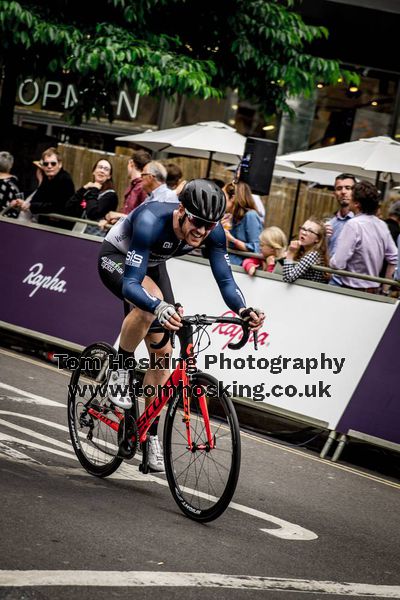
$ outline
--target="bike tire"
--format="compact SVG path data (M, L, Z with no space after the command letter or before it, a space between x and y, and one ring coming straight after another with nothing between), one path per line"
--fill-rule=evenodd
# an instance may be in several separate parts
M104 342L98 342L87 347L81 354L78 367L73 371L68 389L68 420L71 442L78 460L88 473L100 477L107 477L116 471L123 461L118 455L118 433L100 420L87 413L87 409L91 407L115 423L119 423L118 413L113 405L108 401L105 387L108 369L108 356L116 356L116 350Z
M200 522L209 522L219 517L227 508L234 494L239 476L241 455L240 432L237 416L231 399L226 393L218 394L218 381L205 373L197 373L192 376L191 389L195 386L200 386L211 391L206 394L208 409L215 415L210 419L211 432L215 442L215 448L208 450L190 450L188 446L181 391L176 392L169 402L165 419L163 443L166 474L169 486L174 499L181 510L187 517ZM190 395L190 429L193 442L203 444L206 440L204 421L200 411L198 400L195 395Z

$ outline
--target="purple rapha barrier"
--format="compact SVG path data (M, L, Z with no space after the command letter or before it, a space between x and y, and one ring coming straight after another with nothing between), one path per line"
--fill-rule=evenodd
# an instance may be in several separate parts
M0 295L0 319L5 322L85 346L95 341L103 340L113 344L118 335L123 317L123 304L109 292L101 282L97 270L97 262L100 246L98 242L46 230L0 221L0 230L4 249L0 258L2 285L2 291Z
M400 394L399 389L400 367L400 350L399 346L400 334L400 304L391 320L354 393L336 428L340 433L347 433L350 429L395 443L400 444Z

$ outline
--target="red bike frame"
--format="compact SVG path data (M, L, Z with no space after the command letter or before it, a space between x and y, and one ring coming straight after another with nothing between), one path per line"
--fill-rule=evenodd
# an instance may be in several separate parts
M162 387L160 397L156 396L137 419L136 424L138 428L139 443L145 443L147 433L152 423L161 412L164 407L176 392L182 390L183 399L184 417L187 437L188 449L192 449L193 443L191 436L190 423L190 399L188 393L190 386L190 377L187 372L186 361L183 359ZM214 448L214 439L211 432L210 421L207 402L204 391L199 385L189 391L198 397L207 437L207 444L198 445L196 448L200 450ZM88 411L89 414L98 419L114 430L118 432L119 428L119 424L109 418L91 406ZM115 414L121 422L124 417L124 413L115 408Z

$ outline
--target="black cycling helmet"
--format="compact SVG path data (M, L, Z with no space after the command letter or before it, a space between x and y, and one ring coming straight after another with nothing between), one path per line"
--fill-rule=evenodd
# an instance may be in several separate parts
M222 217L226 208L226 200L224 192L214 182L204 179L194 179L187 183L179 196L179 200L188 212L194 216L209 222L218 222Z

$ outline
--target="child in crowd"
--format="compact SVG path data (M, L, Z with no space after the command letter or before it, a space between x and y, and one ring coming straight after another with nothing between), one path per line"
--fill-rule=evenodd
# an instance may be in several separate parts
M299 229L299 240L291 240L287 253L283 268L283 281L288 282L293 282L299 278L320 282L326 282L326 277L324 273L311 269L312 265L328 266L327 244L325 226L324 222L314 217L310 217Z
M273 272L277 262L282 260L285 255L287 243L287 239L285 234L279 227L271 226L263 230L259 236L260 242L260 249L264 259L252 258L246 258L243 262L242 266L251 277L255 274L257 267L267 272Z

